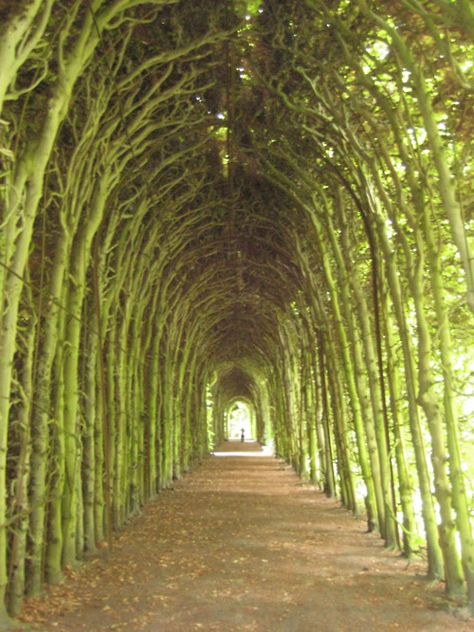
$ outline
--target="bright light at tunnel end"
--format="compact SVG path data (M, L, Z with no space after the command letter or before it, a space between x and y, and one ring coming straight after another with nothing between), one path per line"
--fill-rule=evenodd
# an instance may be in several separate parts
M274 451L272 445L261 445L259 449L248 451L210 451L211 456L220 457L228 457L248 458L260 457L258 458L267 457L274 457ZM246 446L247 444L252 443L256 446L260 445L256 442L246 442Z

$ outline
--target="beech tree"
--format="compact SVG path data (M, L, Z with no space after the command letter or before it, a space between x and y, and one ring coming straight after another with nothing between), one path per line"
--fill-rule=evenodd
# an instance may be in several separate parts
M474 12L469 2L277 0L213 2L209 0L69 0L0 1L0 198L0 630L20 611L24 597L38 594L99 546L113 547L113 532L152 497L201 461L226 435L226 417L237 400L247 404L257 440L267 443L305 479L364 519L391 549L426 559L428 577L446 582L447 597L474 608L473 475L474 246L472 125Z

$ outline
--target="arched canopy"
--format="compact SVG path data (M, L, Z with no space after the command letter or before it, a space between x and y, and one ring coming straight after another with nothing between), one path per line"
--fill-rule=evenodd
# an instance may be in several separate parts
M239 0L92 0L3 2L0 11L0 303L0 602L17 614L24 594L39 594L45 580L59 582L64 568L108 538L148 499L198 462L225 435L224 414L231 401L246 401L254 412L256 440L274 443L276 452L298 472L366 520L388 545L410 557L426 550L428 576L446 581L448 595L474 603L474 552L470 482L474 479L472 380L474 337L474 214L473 196L474 16L470 2Z

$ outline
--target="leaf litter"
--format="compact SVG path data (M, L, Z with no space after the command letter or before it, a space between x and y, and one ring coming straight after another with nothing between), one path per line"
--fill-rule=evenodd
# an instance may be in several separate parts
M385 549L377 535L366 533L364 521L357 520L337 503L309 485L302 485L294 473L276 458L254 455L250 458L210 456L200 467L157 496L117 535L111 552L101 546L98 557L84 563L79 570L67 570L64 583L47 589L43 598L27 600L21 620L32 630L65 632L115 630L158 632L218 631L325 632L364 632L402 629L406 632L466 632L474 630L474 621L455 616L460 605L446 600L441 583L434 584L425 579L423 562L411 562ZM257 444L226 444L223 451L258 450Z

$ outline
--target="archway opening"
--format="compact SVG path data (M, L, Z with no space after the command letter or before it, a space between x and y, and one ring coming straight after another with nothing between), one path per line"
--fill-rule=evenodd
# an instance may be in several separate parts
M231 403L228 408L226 415L226 437L232 441L240 440L249 441L255 441L255 417L253 409L249 404L242 400L238 400Z

